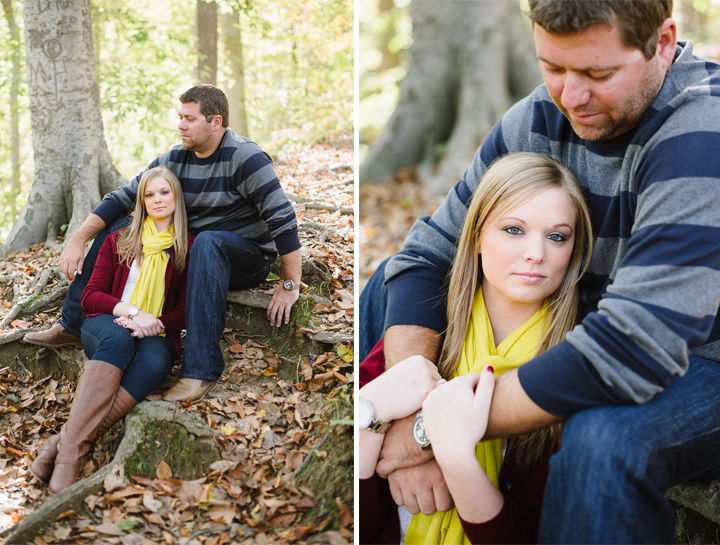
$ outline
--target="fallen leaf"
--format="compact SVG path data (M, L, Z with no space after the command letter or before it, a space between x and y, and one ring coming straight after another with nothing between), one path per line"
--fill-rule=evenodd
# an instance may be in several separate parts
M106 523L96 526L90 526L91 529L97 532L108 535L119 536L123 536L124 532L116 524L110 523Z
M10 325L15 328L20 329L29 328L32 324L28 322L21 320L14 320Z
M154 513L158 512L162 506L162 502L154 498L152 491L146 490L143 495L143 505L147 508Z
M107 492L112 492L117 489L121 487L125 484L126 480L124 474L124 464L121 463L114 466L105 478L103 482L104 488Z
M157 476L162 479L172 479L172 472L170 468L167 463L162 459L158 464L156 472Z
M232 436L237 429L237 428L226 426L220 426L220 431L227 436Z

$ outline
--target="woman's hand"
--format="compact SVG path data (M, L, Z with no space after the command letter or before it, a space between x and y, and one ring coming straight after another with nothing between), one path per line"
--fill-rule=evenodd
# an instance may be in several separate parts
M140 338L156 336L164 332L165 328L161 321L157 318L141 310L132 320L124 316L118 317L114 322L130 330L133 337Z
M481 374L471 374L455 378L430 392L423 404L423 417L425 430L430 439L434 455L442 465L449 458L454 459L458 456L474 455L476 444L483 439L486 430L494 386L493 368L487 367Z
M417 411L421 406L428 393L434 389L441 378L434 364L422 356L412 356L395 365L361 389L358 396L369 401L374 405L376 419L385 422L407 416Z

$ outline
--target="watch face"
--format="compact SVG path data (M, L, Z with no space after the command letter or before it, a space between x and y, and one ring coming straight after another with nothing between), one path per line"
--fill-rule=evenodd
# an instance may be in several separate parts
M430 440L425 432L424 423L422 412L420 412L416 417L413 423L412 429L412 433L414 441L422 448L427 448L430 444Z
M373 421L374 417L374 409L371 403L363 399L359 399L359 408L358 421L359 429L367 429Z
M288 279L289 280L285 280L283 285L286 290L292 290L293 288L293 281Z

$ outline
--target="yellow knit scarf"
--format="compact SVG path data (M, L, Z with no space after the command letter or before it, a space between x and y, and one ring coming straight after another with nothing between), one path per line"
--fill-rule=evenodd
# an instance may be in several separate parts
M165 250L173 245L174 228L172 224L166 229L158 234L154 221L147 215L143 225L142 235L143 257L139 277L129 302L156 317L161 315L165 299L165 275L169 258Z
M472 373L479 373L488 365L492 365L496 377L508 370L516 368L529 360L536 350L541 340L543 321L547 308L547 302L523 324L515 330L496 347L481 288L477 290L473 304L472 313L460 361L454 376L460 376ZM434 544L441 545L470 544L469 540L465 537L457 511L453 509L447 512L437 512L431 516L420 514L413 516L405 538L405 544ZM476 454L478 461L492 482L497 486L502 457L502 439L494 439L479 442L476 448Z

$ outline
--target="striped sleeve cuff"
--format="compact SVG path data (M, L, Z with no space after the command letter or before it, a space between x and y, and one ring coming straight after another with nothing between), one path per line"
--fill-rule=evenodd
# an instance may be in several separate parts
M444 281L438 279L436 274L430 274L430 271L419 268L413 268L412 274L402 273L386 283L388 298L385 325L385 329L395 325L413 325L425 327L442 333L446 328L446 318Z
M595 369L586 358L566 341L564 341L518 368L518 376L521 386L532 401L544 410L558 417L565 417L584 409L599 406L628 404L628 400L620 395L609 385L603 382Z

